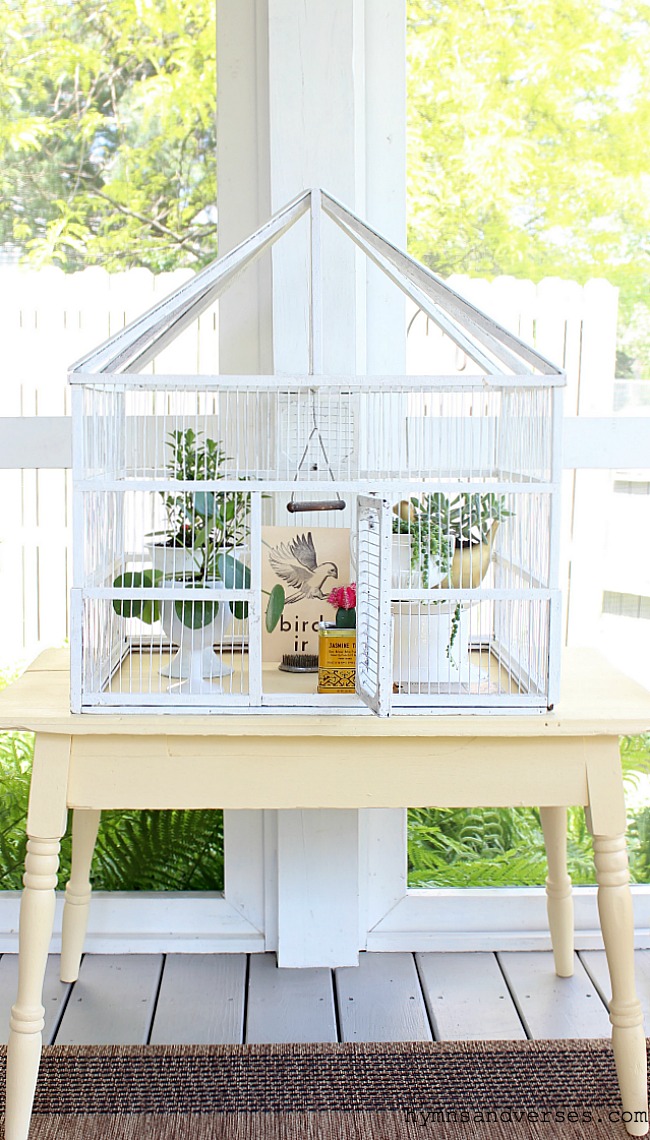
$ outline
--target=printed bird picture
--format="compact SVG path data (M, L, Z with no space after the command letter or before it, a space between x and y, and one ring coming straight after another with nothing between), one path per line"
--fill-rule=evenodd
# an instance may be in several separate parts
M338 579L338 566L330 560L319 563L311 531L276 546L269 551L269 563L275 574L295 592L286 597L285 605L295 604L301 601L310 599L325 600L331 590L331 586L325 584L331 579Z

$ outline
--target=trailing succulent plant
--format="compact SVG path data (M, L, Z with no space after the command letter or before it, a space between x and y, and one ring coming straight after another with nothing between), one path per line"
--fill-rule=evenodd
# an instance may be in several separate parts
M494 522L500 522L514 513L505 506L505 496L492 493L470 493L462 492L447 501L447 514L449 531L456 539L459 546L488 542Z
M428 589L434 576L443 587L451 585L454 550L491 543L495 525L514 513L505 506L505 497L491 492L478 493L460 492L451 498L440 491L404 499L394 507L393 532L409 536L410 541L412 570L420 572L423 587ZM462 603L458 601L451 616L449 640L445 654L449 660L460 626ZM465 585L462 569L460 570L460 584Z
M444 493L434 492L402 501L394 507L393 533L406 535L410 537L412 567L421 571L423 587L428 588L433 569L437 568L444 575L450 572L454 548L488 542L493 524L513 514L505 505L505 496L492 493L472 493L462 492L450 498Z

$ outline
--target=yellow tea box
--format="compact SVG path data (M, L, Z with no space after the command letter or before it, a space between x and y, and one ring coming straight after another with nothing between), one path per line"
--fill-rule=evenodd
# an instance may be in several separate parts
M355 691L356 645L356 629L339 628L332 623L319 623L319 658L318 693L350 693Z

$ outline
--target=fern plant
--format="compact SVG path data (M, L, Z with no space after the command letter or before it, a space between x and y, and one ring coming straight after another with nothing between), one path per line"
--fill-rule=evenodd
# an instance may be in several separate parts
M28 733L0 733L0 889L14 889L22 886L26 843L25 831L33 750L33 736Z
M546 877L546 859L540 816L537 808L491 809L418 809L409 811L409 887L486 887L543 885ZM570 809L568 815L568 855L569 871L575 884L594 883L593 855L582 809Z

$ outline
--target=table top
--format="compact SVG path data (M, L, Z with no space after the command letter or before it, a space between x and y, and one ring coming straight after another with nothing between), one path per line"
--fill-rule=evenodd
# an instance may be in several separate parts
M175 714L163 711L144 714L100 713L72 714L69 710L69 656L66 650L48 650L40 655L17 681L0 694L0 728L75 735L174 736L350 737L528 737L633 735L650 730L650 692L612 667L604 658L589 649L566 651L563 661L560 703L552 713L466 713L437 715L399 714L384 719L371 715L347 715L298 711L294 714L280 713Z

